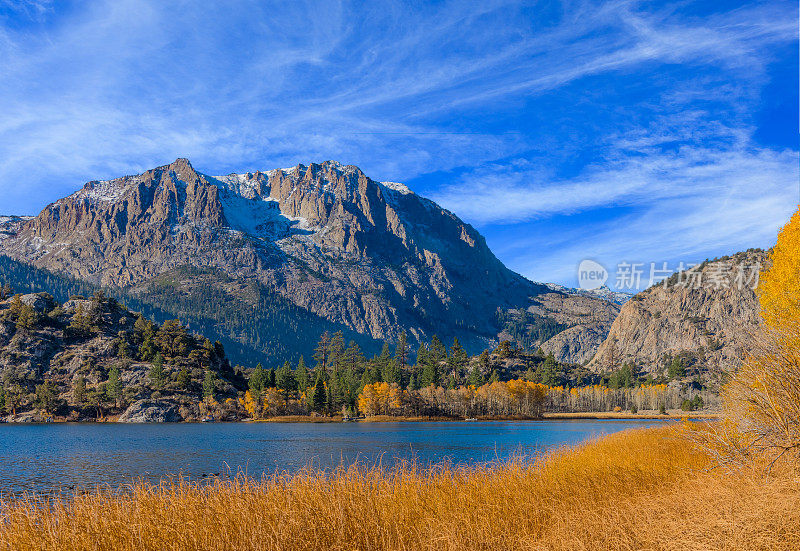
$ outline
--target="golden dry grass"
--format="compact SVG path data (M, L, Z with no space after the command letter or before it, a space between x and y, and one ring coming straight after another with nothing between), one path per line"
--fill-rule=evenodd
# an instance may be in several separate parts
M754 471L731 476L719 471L705 472L709 459L669 427L622 432L572 449L561 450L534 463L518 463L500 467L465 470L451 469L423 472L400 468L388 473L349 467L329 476L309 472L290 478L277 477L259 482L220 482L203 488L186 482L158 487L140 486L125 494L95 493L76 497L45 508L28 501L5 504L0 525L0 548L56 550L113 549L340 550L405 549L413 550L616 549L800 549L800 483L788 473L777 472L767 481Z
M667 411L667 415L659 413L657 410L641 410L636 413L631 413L627 411L571 412L548 412L543 414L543 419L663 419L716 419L721 417L721 413L715 413L703 411L687 411L672 409Z

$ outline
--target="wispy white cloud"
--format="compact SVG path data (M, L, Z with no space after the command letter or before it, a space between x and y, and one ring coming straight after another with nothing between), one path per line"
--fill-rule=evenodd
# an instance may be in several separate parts
M424 5L391 0L373 3L248 1L208 4L160 0L110 0L74 5L3 0L0 21L0 211L31 213L88 180L136 172L183 155L208 172L260 169L331 158L358 165L378 179L407 180L435 172L445 175L425 189L444 205L490 232L492 225L517 224L524 235L539 221L570 214L576 218L562 234L578 236L570 241L550 239L547 250L530 255L523 244L497 244L501 257L530 276L559 279L561 271L541 265L573 264L588 248L609 259L626 251L645 257L660 248L682 252L694 238L698 255L716 243L739 243L773 229L797 172L797 152L755 143L753 116L777 48L796 41L796 5L784 0L747 3L735 8L706 5L701 15L692 3L572 0L545 2L486 0L478 2L453 1ZM683 236L653 236L666 209ZM597 221L586 213L611 208L624 210L611 221ZM739 229L721 220L723 213L740 218ZM619 238L613 228L623 224L634 230ZM747 203L760 206L760 213L747 215Z
M521 187L516 183L498 185L474 175L480 182L463 189L463 194L439 197L440 203L465 214L467 219L482 223L539 219L533 233L523 224L516 224L520 237L500 243L497 248L501 256L514 259L511 266L534 279L575 284L577 264L584 258L598 259L611 270L621 262L669 262L674 268L678 261L696 262L707 257L757 247L769 248L774 241L778 230L800 203L800 157L796 151L741 146L723 151L689 147L665 154L652 154L591 171L577 179L545 185ZM569 214L576 220L571 227L554 233L543 230L550 219ZM620 209L614 217L598 216L605 209ZM516 175L523 181L530 173L522 172ZM504 195L503 189L512 189L511 195Z
M132 169L179 154L190 155L210 164L275 163L341 155L394 179L506 157L523 147L520 137L477 132L464 139L441 133L442 119L430 120L434 112L455 113L463 106L542 93L589 75L631 67L648 59L672 62L723 57L728 61L748 55L754 44L763 45L793 32L793 27L760 7L699 22L669 21L669 14L640 12L632 2L570 2L553 8L556 13L546 25L520 18L521 2L452 3L417 11L391 1L357 9L334 2L267 5L253 1L202 9L194 4L137 0L92 3L49 27L10 33L13 44L0 53L5 76L0 93L7 115L0 123L1 182L56 171L71 176L101 169L106 173L125 163Z
M798 152L791 150L777 150L750 145L750 139L727 127L714 136L719 141L734 142L712 148L697 144L686 144L684 138L657 131L650 135L634 132L627 136L620 136L616 146L608 152L606 161L601 165L590 166L580 176L559 180L523 159L504 164L490 164L465 174L457 181L444 187L432 196L435 200L479 225L494 223L513 223L607 207L638 207L655 206L673 200L685 202L683 211L691 210L694 202L720 204L722 199L746 203L761 195L784 199L798 196ZM664 144L678 144L674 149L662 150Z

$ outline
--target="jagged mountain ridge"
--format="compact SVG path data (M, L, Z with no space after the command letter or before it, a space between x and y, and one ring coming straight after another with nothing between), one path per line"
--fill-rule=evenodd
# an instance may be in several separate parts
M87 183L81 190L46 207L36 218L6 221L0 234L0 250L12 258L102 285L136 290L147 288L156 276L184 267L215 269L230 278L251 279L320 318L376 339L392 340L405 328L417 341L437 333L441 336L458 336L472 351L484 346L496 335L495 312L530 305L532 297L555 292L510 271L495 257L477 231L450 212L399 184L374 182L354 166L345 166L333 161L254 173L209 176L196 171L187 159L182 159L136 176Z
M603 299L621 306L623 305L635 295L629 293L611 290L606 284L596 289L587 289L567 287L558 284L550 283L544 284L551 290L571 295L585 296Z

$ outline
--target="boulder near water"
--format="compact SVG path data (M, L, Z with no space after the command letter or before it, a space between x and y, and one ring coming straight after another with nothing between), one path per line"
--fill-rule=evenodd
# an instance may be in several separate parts
M178 406L173 402L169 400L159 399L143 399L135 402L119 417L118 421L128 423L144 423L177 422L182 421Z

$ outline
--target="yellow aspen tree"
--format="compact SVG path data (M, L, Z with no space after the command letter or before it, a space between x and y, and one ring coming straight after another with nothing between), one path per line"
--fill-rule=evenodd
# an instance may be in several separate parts
M772 251L770 258L772 265L761 274L757 290L764 320L767 326L774 329L783 328L800 323L800 209L781 230L776 244Z
M749 355L740 369L723 389L725 420L702 431L687 427L690 434L715 456L720 464L730 467L766 460L768 471L777 460L785 456L800 469L800 211L797 211L781 230L771 256L772 264L761 275L757 292L761 307L764 329L749 347Z
M365 416L375 415L379 413L380 407L380 402L378 392L376 392L376 386L381 383L376 383L374 384L369 384L365 385L358 398L358 408Z

